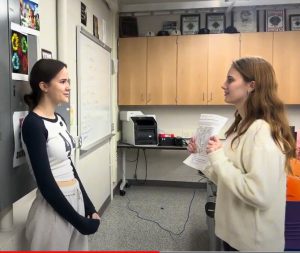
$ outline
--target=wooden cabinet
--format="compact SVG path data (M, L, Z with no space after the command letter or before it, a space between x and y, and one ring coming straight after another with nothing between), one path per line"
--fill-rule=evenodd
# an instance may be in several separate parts
M240 36L241 57L252 56L258 56L263 58L272 64L273 60L273 34L275 33L268 32L264 32L262 33L241 33Z
M176 78L177 56L177 46L176 42L177 38L176 36L171 36L167 37L148 37L147 60L147 105L176 105Z
M146 71L147 49L147 38L140 38L124 38L119 40L119 62L118 85L118 105L146 105Z
M202 105L207 104L207 73L208 51L208 35L192 35L188 36L180 36L177 41L178 47L177 70L177 104L182 105Z
M300 41L300 31L288 32L258 33L224 34L195 35L128 38L119 39L119 80L118 97L119 105L220 105L224 104L224 93L221 87L226 77L233 60L247 56L259 56L264 58L273 65L279 85L278 90L280 98L287 104L300 104L300 77L299 73L300 59L299 45Z
M299 49L300 41L300 32L274 32L273 53L273 65L276 75L278 83L278 90L279 96L285 104L300 104L300 53Z
M213 105L220 105L225 104L224 99L224 91L220 88L226 79L227 74L233 60L238 59L240 54L240 48L239 39L240 34L213 34L209 36L208 59L208 104Z

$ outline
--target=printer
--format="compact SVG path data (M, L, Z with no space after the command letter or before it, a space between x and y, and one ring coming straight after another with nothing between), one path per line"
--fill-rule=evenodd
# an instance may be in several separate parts
M157 130L157 124L155 115L145 115L140 111L120 111L120 119L122 122L122 142L125 143L135 145L158 145Z

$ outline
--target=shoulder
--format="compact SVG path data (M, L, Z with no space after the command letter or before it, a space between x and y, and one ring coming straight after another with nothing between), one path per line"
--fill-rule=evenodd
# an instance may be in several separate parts
M247 132L251 133L255 133L264 132L264 133L269 132L269 133L271 132L269 123L262 119L258 119L254 121L250 126L247 131Z
M25 118L22 124L22 134L24 135L32 133L40 133L47 134L47 130L46 129L42 118L32 112L29 112L29 113Z
M260 147L270 148L274 148L278 145L276 145L271 133L271 128L269 123L262 119L258 119L253 122L246 132L247 139L254 145Z

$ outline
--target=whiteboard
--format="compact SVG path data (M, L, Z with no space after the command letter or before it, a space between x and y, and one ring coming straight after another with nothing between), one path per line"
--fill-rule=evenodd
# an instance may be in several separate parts
M111 49L99 40L86 31L81 26L77 26L77 63L78 85L78 134L81 138L81 150L88 150L111 136L111 53Z

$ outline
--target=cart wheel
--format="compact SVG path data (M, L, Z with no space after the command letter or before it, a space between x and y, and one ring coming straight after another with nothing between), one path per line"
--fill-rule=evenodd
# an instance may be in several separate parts
M124 196L126 193L126 191L122 190L120 190L120 196Z
M125 188L129 188L130 186L129 182L128 184L127 182L125 185Z

